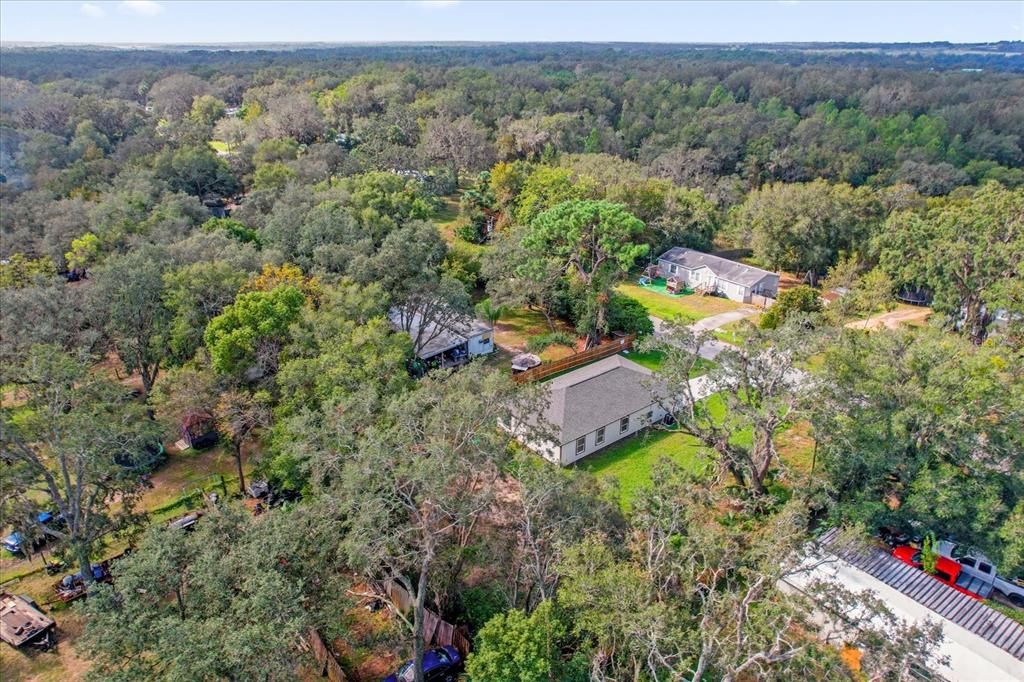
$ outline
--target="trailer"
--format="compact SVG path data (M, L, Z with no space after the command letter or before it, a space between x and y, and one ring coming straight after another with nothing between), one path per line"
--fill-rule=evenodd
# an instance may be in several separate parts
M56 622L41 612L32 601L24 597L0 591L0 639L17 648L28 646L46 650L55 645L56 641L54 633Z

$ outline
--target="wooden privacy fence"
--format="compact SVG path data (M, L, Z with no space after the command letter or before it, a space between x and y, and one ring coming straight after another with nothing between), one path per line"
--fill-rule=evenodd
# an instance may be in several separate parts
M310 629L307 635L306 639L318 664L317 672L322 677L326 676L332 682L347 682L347 678L340 665L337 661L332 653L327 647L319 633L316 629Z
M457 627L441 619L439 615L428 609L424 609L424 640L427 646L443 646L450 645L455 647L464 660L470 650L470 643L467 632L464 626ZM394 581L388 580L384 586L386 595L395 608L405 611L413 607L413 599L406 589Z
M559 360L552 361L512 376L517 383L526 383L541 380L555 374L575 368L593 361L607 357L623 351L631 350L635 339L635 335L630 335L601 344L596 347Z

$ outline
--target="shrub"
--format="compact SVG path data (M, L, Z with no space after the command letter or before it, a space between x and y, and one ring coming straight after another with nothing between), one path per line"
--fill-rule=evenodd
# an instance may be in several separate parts
M761 329L774 329L781 325L788 315L794 312L801 312L808 313L819 312L822 308L821 300L817 290L806 285L802 285L782 292L778 296L775 303L761 316L760 325Z
M653 334L654 330L653 324L644 306L637 300L627 296L614 295L609 304L607 315L609 330L642 336Z

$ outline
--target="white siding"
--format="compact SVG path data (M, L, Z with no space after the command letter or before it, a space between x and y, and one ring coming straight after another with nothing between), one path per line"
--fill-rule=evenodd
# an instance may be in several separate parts
M469 337L467 345L470 357L474 357L480 355L488 354L494 351L493 335L493 331L489 331Z
M624 439L663 419L666 413L658 404L653 403L647 407L629 415L630 422L629 427L625 432L620 432L620 425L619 420L605 426L605 439L603 443L596 444L597 430L584 435L586 447L582 454L576 455L576 440L561 444L561 466L567 466L614 443ZM537 448L533 448L551 461L552 458ZM653 414L649 421L646 416L649 411Z

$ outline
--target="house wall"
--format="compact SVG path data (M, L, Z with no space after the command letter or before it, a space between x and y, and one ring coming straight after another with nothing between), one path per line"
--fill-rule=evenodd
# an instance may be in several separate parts
M739 302L750 303L751 289L742 285L716 278L713 272L705 266L695 270L691 270L665 260L659 259L659 270L664 277L674 275L684 281L689 288L694 289L703 284L714 284L715 290L730 299ZM675 266L675 272L671 271Z
M481 355L492 353L494 350L493 331L483 332L469 337L468 342L468 352L471 357Z
M774 274L770 274L765 276L750 288L751 292L757 291L761 295L773 298L777 297L779 281L779 276Z
M586 448L581 454L577 454L575 440L560 445L560 458L554 459L550 455L542 453L546 459L559 462L563 466L567 466L614 443L624 439L642 430L651 424L665 418L666 412L658 404L653 403L643 409L630 414L630 426L625 432L620 432L618 419L609 424L605 425L605 439L601 444L597 444L597 429L585 435ZM649 420L646 415L649 410L653 414Z
M526 434L529 430L523 423L516 419L512 419L511 424L499 420L499 426L513 435L517 441L529 449L539 454L549 461L556 464L560 464L560 447L557 442L550 440L535 440L527 437Z

